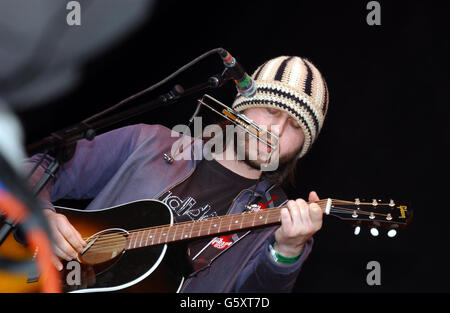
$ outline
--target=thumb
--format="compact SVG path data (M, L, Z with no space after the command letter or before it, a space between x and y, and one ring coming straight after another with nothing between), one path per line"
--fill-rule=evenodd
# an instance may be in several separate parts
M308 201L311 202L317 201L320 200L316 192L315 191L311 191L309 194Z

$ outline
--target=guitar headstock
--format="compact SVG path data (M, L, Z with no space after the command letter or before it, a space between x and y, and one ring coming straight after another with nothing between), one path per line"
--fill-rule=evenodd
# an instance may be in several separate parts
M354 201L348 201L332 199L329 214L338 218L355 226L355 235L359 234L360 226L367 226L371 228L371 234L374 236L378 236L378 227L388 229L387 233L389 237L394 237L399 229L405 228L411 220L413 215L413 212L408 204L398 202L392 199L385 201L378 199L374 199L368 200L356 198Z

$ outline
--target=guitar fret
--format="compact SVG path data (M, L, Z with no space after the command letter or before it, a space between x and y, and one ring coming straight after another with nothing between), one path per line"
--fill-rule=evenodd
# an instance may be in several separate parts
M136 232L133 237L134 239L133 249L134 248L136 248L138 236L139 232Z
M137 238L137 234L135 233L133 237L134 239L134 243L133 248L136 248Z
M140 242L139 243L139 247L142 247L142 239L143 241L145 231L143 231L139 232L142 233L141 236Z
M164 243L167 243L168 241L168 240L170 233L171 227L165 227L166 230L163 233Z
M139 234L139 232L136 232L134 238L135 236L134 245L133 247L136 248L138 244Z
M190 224L186 224L183 228L183 239L190 238L191 235L189 231L189 235L188 232L187 234L185 229L187 225L189 228Z
M226 219L221 217L220 220L220 222L218 228L218 233L223 232L222 227L223 221ZM225 224L224 226L226 226Z
M158 242L159 245L161 242L161 238L162 232L161 228L157 231L159 231Z
M148 239L146 240L151 239L151 245L153 245L154 241L154 233L152 233L149 229L149 233L147 238Z
M189 228L191 229L190 232L189 237L192 237L193 225L192 224L188 224L192 227Z
M208 227L208 235L212 234L211 233L211 226L215 223L216 219L215 217L213 220L212 218L209 222Z
M210 224L209 229L208 236L211 232L211 226L213 226L215 231L216 228L217 230L217 220L212 220Z
M175 241L175 237L177 233L177 229L180 227L178 225L174 225L169 228L172 230L173 230L173 234L172 241Z
M236 218L236 217L232 218L229 218L228 220L229 228L230 232L231 230L235 230L235 227L238 221Z
M165 229L168 227L163 227L162 232L162 236L164 239L164 243L167 243L167 237L168 231Z
M255 214L254 213L252 224L252 226L255 226L255 222L261 220L259 219L263 216L259 213ZM255 218L259 217L258 218L258 219Z
M273 221L273 217L272 214L266 212L265 216L266 214L266 216L264 224L265 224L269 223Z
M144 237L142 236L144 236L143 231L139 231L139 235L140 237L138 247L142 247L142 241Z
M192 233L194 225L195 224L189 224L188 228L189 226L189 234L188 235L190 239L192 237Z
M185 231L186 224L184 224L182 229L180 239L181 239L185 238L184 229ZM175 240L175 236L174 234L174 238Z
M133 233L130 233L127 239L128 243L128 249L131 249L132 245Z
M201 236L203 234L201 232L203 223L200 221L198 223L199 227L198 236Z
M126 241L127 243L126 242L126 246L125 250L129 250L131 246L131 238L132 234L128 234L130 235L128 236Z
M210 235L211 231L211 227L213 220L211 219L212 220L208 220L207 223L208 223L207 228L207 235Z
M145 246L148 246L148 241L149 237L148 239L148 235L149 234L145 235L145 231L144 232L144 236L146 237ZM150 232L149 228L148 230L145 230L148 232Z

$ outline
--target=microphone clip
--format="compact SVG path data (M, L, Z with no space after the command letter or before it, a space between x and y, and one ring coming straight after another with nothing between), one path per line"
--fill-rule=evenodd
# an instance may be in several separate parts
M222 59L225 69L220 76L224 80L233 80L239 93L240 94L245 97L251 97L256 93L256 88L254 80L248 75L244 69L228 51L222 49L219 53Z

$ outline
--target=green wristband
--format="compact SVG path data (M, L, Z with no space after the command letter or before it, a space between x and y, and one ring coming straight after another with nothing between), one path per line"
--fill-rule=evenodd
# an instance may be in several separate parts
M297 256L293 257L287 257L282 255L275 251L275 250L272 245L271 243L269 246L270 253L275 261L284 264L292 264L296 262L300 257L302 253L302 250Z

